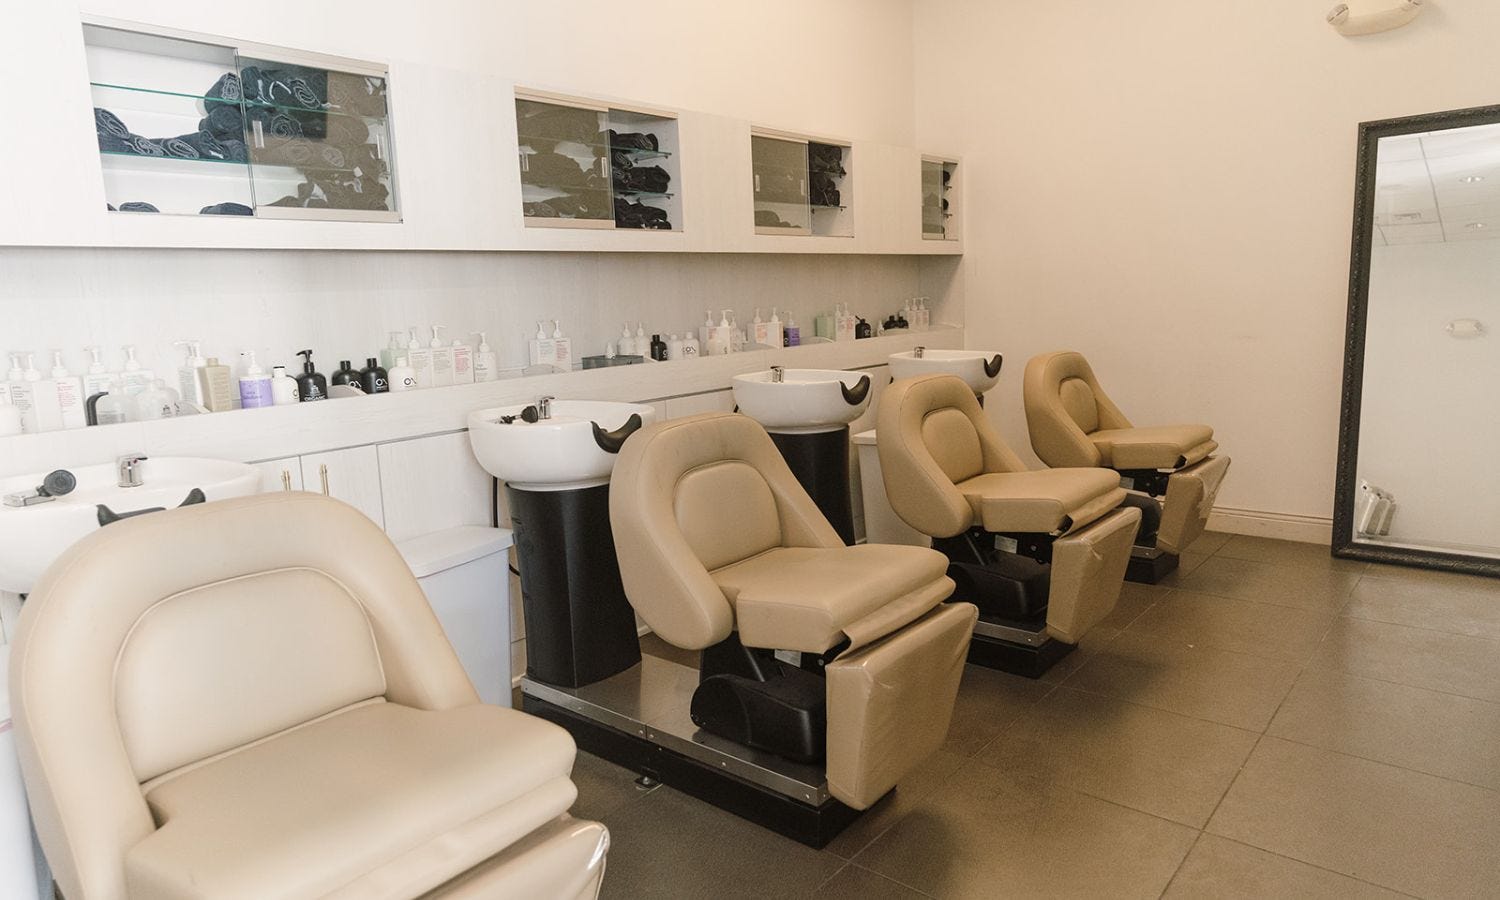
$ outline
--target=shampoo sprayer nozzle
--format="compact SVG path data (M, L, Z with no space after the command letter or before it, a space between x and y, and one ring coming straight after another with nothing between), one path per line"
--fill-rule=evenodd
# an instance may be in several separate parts
M438 349L443 347L444 345L440 338L440 331L447 326L437 325L430 326L432 334L432 338L429 347L433 349Z
M312 360L312 355L313 351L310 349L306 349L297 353L297 355L304 357L303 368L304 373L310 374L315 372L315 366Z
M139 362L135 356L135 345L124 345L123 349L126 354L127 358L125 365L125 371L139 371L141 367Z
M100 346L92 345L84 348L87 352L91 354L92 360L88 368L88 374L102 374L106 372L102 360Z

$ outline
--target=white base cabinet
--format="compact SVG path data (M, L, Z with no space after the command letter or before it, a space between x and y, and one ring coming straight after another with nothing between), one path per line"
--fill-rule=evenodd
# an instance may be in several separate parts
M322 453L303 455L301 459L301 473L303 489L318 492L345 502L357 509L383 528L385 522L383 509L378 451L373 444Z

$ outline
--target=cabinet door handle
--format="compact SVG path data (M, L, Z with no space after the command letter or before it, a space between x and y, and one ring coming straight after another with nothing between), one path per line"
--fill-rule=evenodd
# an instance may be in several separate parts
M320 464L319 471L322 493L326 496L330 494L329 483L329 476L327 464Z
M761 176L758 174L754 174L754 191L758 193L761 191Z
M289 470L283 469L281 472L281 478L283 486L283 490L289 492L292 490L292 480Z

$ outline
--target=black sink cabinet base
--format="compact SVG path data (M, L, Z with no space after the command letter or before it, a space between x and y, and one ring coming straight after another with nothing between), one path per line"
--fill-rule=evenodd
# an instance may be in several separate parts
M834 430L809 433L790 433L770 432L770 436L793 473L846 545L852 546L855 542L850 485L849 455L850 451L849 429L846 424Z

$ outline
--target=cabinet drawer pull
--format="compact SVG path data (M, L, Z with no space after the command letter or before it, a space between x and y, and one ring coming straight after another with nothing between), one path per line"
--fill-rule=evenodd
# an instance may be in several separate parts
M329 485L329 476L327 464L320 464L319 471L322 493L326 496L330 494Z
M283 486L283 490L289 492L292 490L292 480L289 470L283 469L281 472L281 478Z

